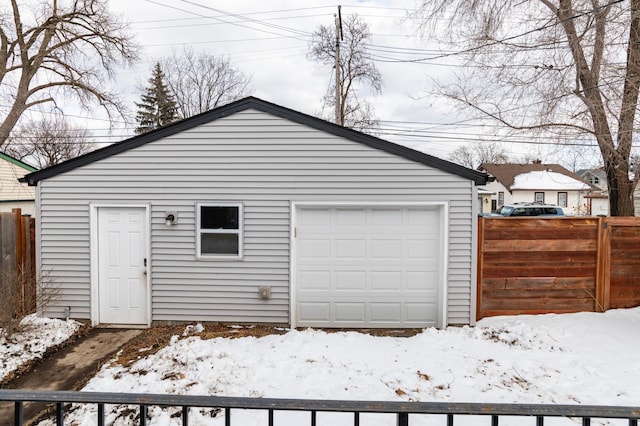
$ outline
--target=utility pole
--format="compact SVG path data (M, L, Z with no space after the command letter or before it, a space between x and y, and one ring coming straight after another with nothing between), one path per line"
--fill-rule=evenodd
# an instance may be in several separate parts
M341 93L341 75L340 52L340 40L343 39L342 35L341 6L338 4L338 11L337 15L334 15L336 28L335 31L335 78L336 82L335 87L335 123L342 126L344 125L344 117L342 116Z

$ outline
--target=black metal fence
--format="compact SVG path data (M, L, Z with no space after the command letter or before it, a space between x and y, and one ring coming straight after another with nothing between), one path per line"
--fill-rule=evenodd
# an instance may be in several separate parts
M0 401L13 401L15 405L14 425L19 426L23 424L23 403L29 402L55 403L56 423L60 426L64 425L64 411L66 403L97 404L97 425L101 426L105 424L105 404L122 404L139 406L139 425L144 426L148 422L148 406L173 407L181 407L182 425L189 425L189 409L194 408L217 408L223 410L225 426L233 426L233 411L238 410L263 410L267 412L267 425L274 426L274 411L300 411L310 413L309 425L316 426L318 412L353 413L353 425L359 426L361 413L390 413L396 416L398 426L408 426L410 422L410 415L426 414L441 415L448 426L454 425L456 416L476 416L489 417L492 426L498 426L502 416L520 416L535 419L535 425L539 426L543 425L546 417L560 417L581 419L583 426L591 425L591 419L627 419L630 426L637 426L640 418L640 407L576 405L516 404L420 402L347 401L257 398L206 396L114 393L51 391L0 390Z

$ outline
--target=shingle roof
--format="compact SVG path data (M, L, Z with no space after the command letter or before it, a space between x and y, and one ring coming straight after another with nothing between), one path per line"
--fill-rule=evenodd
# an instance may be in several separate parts
M382 139L350 129L253 97L248 97L215 109L171 124L144 134L139 135L59 164L25 176L20 180L34 187L40 181L119 153L221 118L249 109L253 109L274 115L301 124L375 148L473 181L478 185L485 185L488 177L486 174Z
M584 183L594 190L598 189L574 173L559 164L553 164L533 163L523 164L511 163L503 164L483 163L478 169L486 172L493 177L510 191L516 176L527 173L532 172L546 171L558 173L567 176Z

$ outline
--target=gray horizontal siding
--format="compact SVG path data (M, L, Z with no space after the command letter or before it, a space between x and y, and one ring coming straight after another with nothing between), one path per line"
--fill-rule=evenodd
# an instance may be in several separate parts
M64 301L47 313L60 317L63 306L70 306L74 317L90 319L89 203L148 203L151 207L151 239L150 270L152 282L152 319L156 321L193 321L289 322L290 202L447 202L449 206L449 323L466 323L470 322L472 247L472 183L465 179L350 141L255 111L245 111L133 149L40 182L42 246L41 260L43 269L52 270L64 294ZM195 260L195 203L208 201L240 202L244 204L244 259L235 261ZM265 301L258 299L258 288L261 284L272 287L272 300ZM170 227L164 226L165 211L177 211L177 225Z

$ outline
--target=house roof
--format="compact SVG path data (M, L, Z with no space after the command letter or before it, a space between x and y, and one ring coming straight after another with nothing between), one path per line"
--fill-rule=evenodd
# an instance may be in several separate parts
M541 163L519 164L512 163L502 164L483 163L478 169L486 172L492 176L508 190L517 189L524 189L528 190L535 189L551 189L582 190L586 189L593 190L597 190L597 188L559 164L545 164ZM543 188L539 186L541 185L551 186L548 188ZM539 183L538 187L532 187L536 182ZM544 182L550 183L547 185Z
M606 174L603 167L598 167L600 168L585 169L581 169L576 171L576 174L581 177L585 178L586 177L592 176L596 176L600 178L606 179Z
M20 180L34 187L40 181L74 169L183 131L245 110L252 109L264 112L279 117L356 142L456 175L473 181L478 185L486 184L488 176L482 172L470 169L448 161L369 135L331 123L315 117L253 97L248 97L229 104L171 124L161 128L128 139L39 171L27 175Z
M7 154L0 152L0 159L5 160L22 168L29 172L33 172L37 171L37 169Z
M512 190L575 190L582 191L591 189L591 187L585 182L560 173L546 170L542 171L532 171L515 176L514 181L511 187Z

